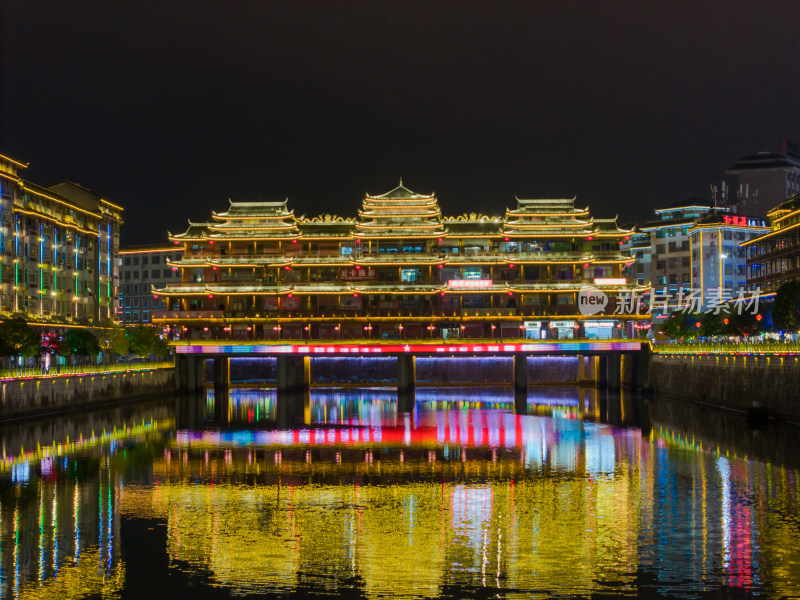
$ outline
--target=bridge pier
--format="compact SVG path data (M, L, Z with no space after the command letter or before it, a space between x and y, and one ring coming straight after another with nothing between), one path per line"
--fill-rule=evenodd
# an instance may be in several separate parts
M607 385L607 355L599 355L594 357L594 370L596 387L600 389L605 389Z
M630 391L637 392L647 387L649 371L649 355L642 350L641 352L628 353L622 354L622 388Z
M577 377L576 381L579 386L583 384L587 380L586 373L586 361L584 355L577 355Z
M527 402L528 396L528 372L527 355L519 353L514 355L513 360L514 394L514 413L522 415L527 414L528 410L528 406Z
M205 383L204 374L204 358L193 356L186 356L176 355L175 360L174 387L177 392L186 393L194 392L203 388Z
M301 393L310 389L310 356L281 355L277 357L277 392L278 396L287 393Z
M621 381L621 357L619 353L611 353L606 356L606 387L611 390L619 390Z
M213 360L214 384L215 397L220 394L227 394L230 384L230 358L222 356L224 357L215 357Z
M402 354L397 356L397 389L399 394L413 393L415 389L416 375L416 367L415 356L408 354Z
M276 425L280 428L290 428L294 426L306 425L310 425L311 421L310 398L310 389L307 387L301 391L277 393L276 404Z

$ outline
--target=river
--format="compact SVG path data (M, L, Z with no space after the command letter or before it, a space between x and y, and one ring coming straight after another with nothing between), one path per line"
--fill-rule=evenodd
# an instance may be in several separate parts
M800 596L800 486L796 440L800 431L773 423L753 430L742 417L681 402L598 393L594 390L563 386L531 389L527 414L515 414L513 392L501 387L418 388L414 413L399 413L392 388L314 388L297 415L283 419L274 389L236 388L218 405L212 392L0 425L0 590L3 598L476 598L597 597L720 598Z

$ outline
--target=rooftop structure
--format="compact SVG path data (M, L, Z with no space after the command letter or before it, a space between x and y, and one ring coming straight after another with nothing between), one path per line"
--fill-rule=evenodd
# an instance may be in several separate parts
M784 139L781 153L768 151L760 152L742 158L724 172L733 178L730 186L736 193L737 199L729 198L728 202L737 204L737 213L765 217L768 209L781 203L789 197L800 192L800 147Z
M175 335L195 339L260 339L465 338L618 337L632 333L637 315L612 315L618 295L642 290L622 277L622 269L631 260L620 252L620 246L632 232L618 226L615 219L594 219L587 208L575 208L574 199L539 200L521 199L503 217L472 214L453 217L442 216L436 195L415 193L401 184L380 195L365 194L357 219L324 214L314 218L296 217L285 202L231 202L227 211L213 214L209 223L191 223L184 233L168 235L171 242L183 251L183 258L168 264L181 270L181 281L155 287L152 293L180 309L156 313L153 320L171 329ZM579 311L579 292L585 285L595 285L612 298L604 312L589 319Z

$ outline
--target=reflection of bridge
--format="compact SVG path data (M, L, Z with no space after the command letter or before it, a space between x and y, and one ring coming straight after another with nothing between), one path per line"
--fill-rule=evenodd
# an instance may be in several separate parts
M214 359L214 386L222 392L230 386L230 357L254 357L273 358L277 360L276 383L279 392L303 392L311 386L311 363L315 358L350 357L362 360L377 357L393 357L396 361L396 377L398 393L406 394L412 392L417 384L416 369L416 357L450 358L483 357L509 357L513 359L513 383L516 394L525 395L529 384L528 356L573 356L579 358L576 384L589 383L613 388L640 389L646 381L649 345L640 341L626 340L598 340L536 341L507 343L501 340L460 340L453 342L439 340L435 341L408 341L404 343L369 344L304 342L284 344L270 344L191 342L176 345L176 387L183 391L195 391L205 384L203 360Z

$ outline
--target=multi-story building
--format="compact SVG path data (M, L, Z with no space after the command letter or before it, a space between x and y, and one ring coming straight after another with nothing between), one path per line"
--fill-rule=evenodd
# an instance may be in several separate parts
M650 234L646 232L634 231L621 247L623 252L630 256L632 261L630 265L623 271L631 280L639 285L647 288L651 287L651 245Z
M692 282L692 288L699 291L702 309L706 309L712 303L719 303L736 297L739 293L748 289L746 255L746 244L769 230L766 221L759 217L751 217L714 211L702 218L689 230Z
M680 289L688 291L692 284L689 231L697 222L713 210L712 202L692 197L654 211L658 218L640 227L640 231L649 235L649 252L650 272L649 279L652 287L661 290L665 289L670 296L675 296ZM642 248L642 256L646 255Z
M727 202L737 205L736 213L766 218L768 209L781 203L789 197L800 192L800 146L784 139L781 153L767 151L744 157L729 169L725 171L730 180L728 187L733 192L728 194Z
M770 226L768 232L742 243L746 253L747 279L748 287L752 290L759 289L765 293L775 292L784 283L790 280L800 279L800 195L795 194L768 212Z
M28 165L0 154L0 265L2 276L0 283L0 307L3 313L25 312L31 319L54 319L94 322L116 318L116 293L118 275L115 269L122 208L92 193L78 184L66 182L49 187L43 187L23 179L20 174Z
M151 290L153 287L160 288L171 282L181 281L181 271L176 267L170 266L169 262L179 262L183 255L183 248L178 246L165 247L161 245L121 249L119 253L118 265L120 281L118 299L120 321L124 323L150 323L153 312L170 309L166 297L155 298Z
M608 336L632 335L638 315L611 315L619 295L642 290L622 276L622 269L632 261L619 247L633 232L618 227L615 219L592 219L587 208L576 208L573 200L521 199L501 217L473 214L444 218L435 196L411 192L402 184L384 195L366 195L357 219L327 215L298 219L284 202L232 202L227 212L213 213L211 222L191 224L186 232L168 236L183 249L183 258L169 263L181 270L181 281L154 288L155 295L180 308L155 315L153 321L172 327L175 334L198 338L232 339L488 338ZM606 292L611 299L605 312L589 318L579 312L579 291L588 284Z

